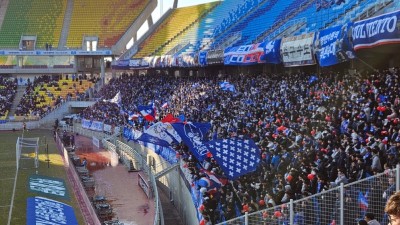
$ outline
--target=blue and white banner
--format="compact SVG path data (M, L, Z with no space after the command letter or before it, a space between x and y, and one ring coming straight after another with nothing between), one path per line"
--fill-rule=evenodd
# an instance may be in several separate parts
M203 160L208 151L207 147L205 146L203 142L207 139L207 133L211 127L211 123L194 123L188 122L186 123L173 123L171 124L182 139L183 143L187 145L189 149L198 160L201 161Z
M170 123L167 123L157 122L144 131L144 134L148 134L151 136L158 138L167 142L170 144L174 143L172 142L179 144L182 140L179 135L174 129Z
M56 225L78 225L78 223L72 207L64 203L49 199L41 197L29 197L27 200L27 225L49 224Z
M265 43L258 43L256 44L246 45L231 47L225 49L224 54L224 64L227 65L251 65L259 63L263 63L266 61L263 61L264 57L264 47Z
M199 59L199 66L206 66L207 64L207 51L203 51L199 52L198 61Z
M138 139L142 134L142 132L133 128L125 127L123 129L123 137L128 140L126 141L134 140Z
M337 26L326 29L319 32L316 39L316 54L319 61L320 66L329 66L337 64L346 61L350 58L354 58L354 54L352 50L348 45L348 30L349 24L345 24L342 26Z
M280 50L282 58L283 63L285 67L298 66L309 65L313 65L316 63L314 55L314 51L313 47L315 34L314 32L305 34L291 37L283 38L281 44Z
M91 120L83 119L82 118L81 123L82 127L86 129L90 129L92 122Z
M103 129L104 123L99 121L93 121L85 119L82 119L81 123L83 128L97 131L103 131Z
M280 64L281 62L280 49L281 41L283 40L279 39L277 40L275 40L267 42L264 46L264 51L265 59L266 63L275 64Z
M261 154L259 149L254 142L250 139L223 139L221 140L216 140L206 143L207 148L209 149L215 159L218 163L225 174L229 179L233 180L237 178L242 175L255 171L260 162L260 158Z
M357 50L371 48L382 45L391 44L399 44L400 42L399 18L400 14L400 10L397 11L370 18L368 19L355 22L352 29L352 36L353 40L354 50Z
M103 131L103 127L104 123L99 121L93 121L89 129L97 131Z
M171 144L164 140L151 135L146 133L142 133L142 134L136 141L144 142L143 144L144 146L144 143L151 143L160 146L169 147L170 145Z

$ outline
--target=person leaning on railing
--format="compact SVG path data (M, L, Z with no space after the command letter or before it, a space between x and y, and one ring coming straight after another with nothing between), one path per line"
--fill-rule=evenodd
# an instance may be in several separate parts
M389 198L387 202L384 210L388 215L389 223L387 224L394 225L400 225L400 191L399 191L397 192L396 192Z

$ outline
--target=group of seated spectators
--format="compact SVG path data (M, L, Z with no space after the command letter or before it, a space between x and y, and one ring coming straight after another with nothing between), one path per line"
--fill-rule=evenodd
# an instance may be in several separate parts
M17 82L16 80L11 78L11 79L3 77L0 76L0 117L1 117L5 116L7 112L11 109L12 103L15 97L17 90Z
M109 102L97 102L94 107L85 110L83 117L101 119L120 125L126 124L129 113L137 112L137 105L153 103L157 109L159 121L169 112L176 116L184 114L188 122L210 122L212 127L208 138L244 137L254 139L261 151L261 163L257 170L212 191L202 190L203 200L202 211L204 218L213 223L234 218L242 213L251 212L289 202L292 199L299 199L337 187L342 183L347 184L394 168L399 162L398 157L400 146L400 125L399 121L400 99L399 67L379 71L351 74L330 72L313 76L302 73L258 75L233 75L176 77L168 75L156 75L136 76L124 74L118 78L113 78L98 94L105 99L112 99L117 92L121 90L122 102L121 107ZM194 181L206 176L205 169L219 177L225 176L212 156L208 157L202 162L198 162L185 145L173 146L185 160ZM374 183L369 195L379 196L370 200L371 208L382 211L386 200L393 192L394 177ZM223 80L235 85L235 92L221 90L219 84ZM331 212L321 212L320 224L327 224L332 221ZM136 120L133 125L138 129L152 125L147 120ZM310 220L317 219L315 215L302 215ZM165 109L160 107L164 102L168 102L169 107ZM353 224L355 218L348 218L347 224ZM385 222L382 215L377 215L377 220ZM315 224L309 221L304 224Z
M28 77L26 84L26 88L24 94L21 99L19 103L15 112L15 115L20 116L36 116L40 117L44 115L49 111L52 110L52 106L55 106L72 97L72 92L76 91L75 92L76 98L85 98L87 95L87 93L81 93L76 90L72 90L64 97L55 95L52 91L47 89L46 87L55 87L55 91L61 91L63 85L60 86L59 82L60 80L60 76L44 75L39 76L35 76L33 79L33 83ZM50 97L53 103L44 105L39 103L46 103L46 97ZM78 78L82 83L83 76L76 77L74 74L71 79L78 81ZM46 94L41 94L36 90L38 86L40 91L44 91ZM66 75L66 80L68 80L68 75ZM76 87L75 84L74 82L74 87Z

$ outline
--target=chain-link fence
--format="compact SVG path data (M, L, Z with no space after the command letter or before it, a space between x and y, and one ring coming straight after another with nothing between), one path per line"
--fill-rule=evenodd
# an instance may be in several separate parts
M342 184L339 186L312 196L289 202L275 207L241 216L220 224L223 225L265 225L269 224L280 225L346 225L357 224L357 221L364 219L365 213L373 213L376 220L383 224L388 224L387 216L384 212L384 207L388 198L395 192L399 190L400 174L400 167L398 164L396 169L388 170L383 173L345 185Z

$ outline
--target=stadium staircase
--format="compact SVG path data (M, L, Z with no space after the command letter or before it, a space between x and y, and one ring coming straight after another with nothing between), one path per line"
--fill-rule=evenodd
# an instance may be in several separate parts
M18 105L21 100L21 99L24 95L24 94L26 87L27 86L18 86L17 91L17 92L13 101L10 111L8 115L10 118L10 116L14 116L16 110Z
M0 29L2 25L2 24L4 20L4 19L7 9L9 1L7 0L4 0L0 1Z
M69 31L71 20L74 4L74 0L68 0L64 17L64 20L59 42L58 49L61 50L65 48L67 41Z
M170 198L169 193L167 193L163 190L160 188L158 188L158 194L162 205L164 222L165 225L184 225L184 224L180 218L183 216L178 212L178 211L174 205L174 203Z

